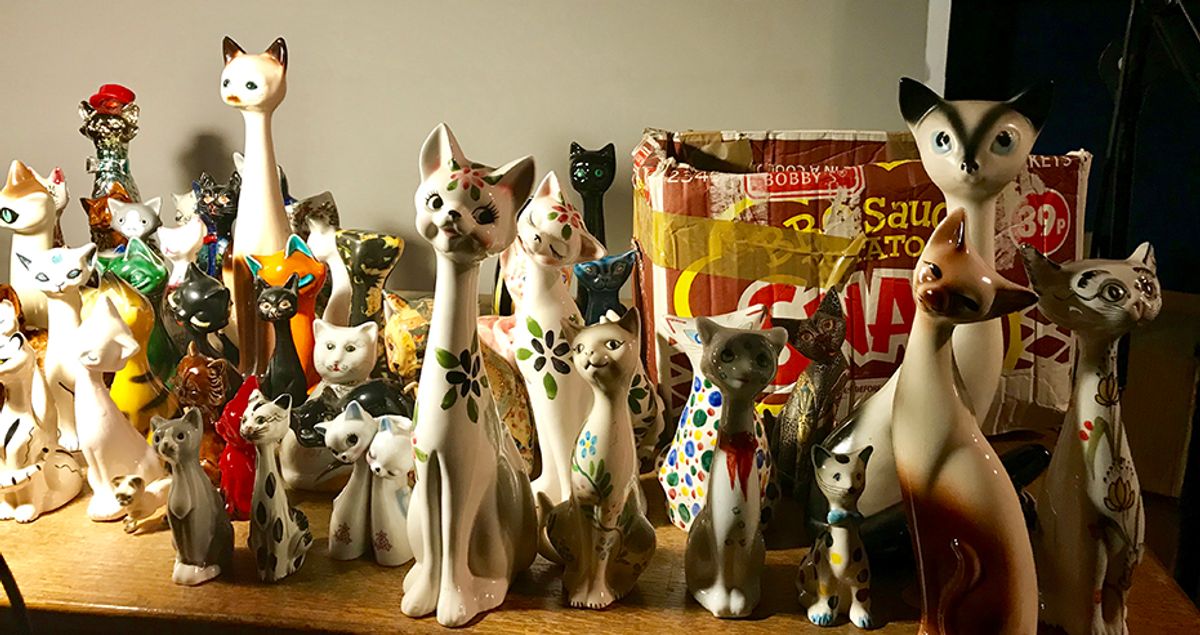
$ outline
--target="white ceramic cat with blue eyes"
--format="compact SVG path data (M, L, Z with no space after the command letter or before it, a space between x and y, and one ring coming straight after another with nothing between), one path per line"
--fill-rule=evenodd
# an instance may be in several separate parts
M76 432L75 403L75 383L79 371L77 348L81 306L81 288L90 278L96 262L96 247L92 242L78 248L56 248L34 253L13 252L18 264L27 273L35 288L44 294L49 327L44 364L45 374L50 387L50 401L57 408L60 446L69 451L79 450Z
M34 328L46 328L48 324L47 300L33 279L33 274L21 266L17 253L31 255L50 249L54 246L58 218L70 199L62 172L57 168L45 179L21 162L13 160L4 186L0 191L0 228L10 230L12 234L9 282L18 294L27 323Z
M161 225L160 215L161 207L161 198L156 197L144 202L126 202L115 199L109 199L108 206L112 216L111 226L127 239L138 238L144 241L149 240L154 233Z
M1064 629L1069 635L1127 633L1126 604L1133 571L1141 559L1145 532L1145 517L1140 487L1120 409L1120 392L1116 373L1117 343L1124 334L1155 319L1163 305L1152 246L1144 242L1125 260L1085 260L1059 265L1028 245L1022 245L1022 255L1033 287L1039 294L1039 310L1054 323L1073 332L1077 348L1073 395L1038 500L1038 530L1034 535L1038 579L1043 605L1041 621Z

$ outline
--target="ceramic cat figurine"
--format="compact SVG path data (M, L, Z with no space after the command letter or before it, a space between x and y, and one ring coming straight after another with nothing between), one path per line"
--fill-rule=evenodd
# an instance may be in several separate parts
M156 517L161 525L165 526L169 523L165 516L160 516L159 512L162 508L162 502L146 492L146 483L142 477L134 475L115 476L111 484L115 497L120 505L123 513L123 531L128 534L136 534L144 527L153 526Z
M129 284L148 299L151 307L161 307L168 270L155 250L140 238L129 238L121 253L114 255L99 254L97 270L101 275L111 273ZM156 376L168 378L181 357L180 352L169 335L157 311L151 310L146 316L149 331L143 343L143 349Z
M638 481L639 467L628 400L633 373L641 366L639 341L640 321L636 308L617 321L595 325L576 332L570 324L565 334L573 343L573 359L578 372L593 388L592 406L575 445L571 460L571 488L568 500L548 510L546 524L549 558L564 564L564 586L570 606L600 609L627 595L655 552L656 543L655 530L646 517L646 502ZM542 495L539 506L548 508L549 502Z
M899 98L901 111L915 139L924 168L945 197L948 210L963 208L971 222L966 243L989 267L995 264L996 202L1002 190L1026 168L1028 155L1049 112L1051 95L1050 84L1036 86L1007 101L946 101L918 82L905 78L900 81ZM898 504L901 499L891 444L892 405L898 377L895 373L886 384L866 400L822 444L840 454L870 444L875 448L866 479L867 487L859 502L862 513L868 517ZM1004 355L1001 323L995 320L966 324L954 331L955 365L964 380L973 411L977 413L981 424L986 421L996 394ZM822 496L810 496L810 520L822 524L825 515Z
M407 417L377 416L379 426L365 455L368 467L373 476L371 494L371 526L374 533L373 546L377 562L389 566L396 566L412 559L413 553L407 529L407 517L412 495L412 485L415 480L415 459L412 450L413 422ZM397 533L402 526L404 531Z
M535 166L528 156L495 169L471 162L464 155L449 129L442 123L426 139L419 158L421 182L414 196L417 231L436 252L436 277L433 314L417 398L417 429L413 436L416 481L409 509L409 534L416 562L405 577L401 609L407 616L418 617L436 612L439 624L457 627L503 602L513 575L529 567L536 554L537 521L528 482L518 450L497 419L489 385L482 374L477 335L479 262L506 249L516 237L516 212L531 190Z
M319 218L309 218L308 223L309 234L306 241L315 258L326 265L329 279L331 283L330 292L322 317L327 323L337 326L348 326L350 321L351 285L350 274L337 249L337 229Z
M918 566L923 600L920 633L971 633L988 624L987 632L1023 634L1036 632L1038 605L1033 555L1020 504L1009 476L981 430L954 362L953 334L958 324L977 323L1029 307L1038 299L1031 291L1007 281L975 254L967 239L968 223L966 213L960 209L950 212L931 235L913 273L913 285L917 309L896 388L892 419L892 445Z
M279 468L278 447L288 429L291 396L285 393L273 401L267 399L257 390L250 394L240 428L240 435L255 446L256 451L254 487L248 544L254 556L259 577L263 582L276 582L296 572L302 567L305 556L313 541L306 516L299 510L289 505L285 487Z
M573 141L570 147L570 175L572 187L583 197L585 228L603 245L605 241L603 210L603 198L605 193L613 184L616 170L615 147L611 142L599 150L588 150Z
M177 584L193 586L209 581L230 568L233 552L233 528L224 508L224 502L200 465L199 452L202 441L204 422L198 410L189 409L183 417L176 419L154 418L153 423L153 448L171 468L172 482L167 500L167 516L176 557L172 579Z
M812 316L802 319L773 318L772 323L788 330L790 346L810 361L797 381L769 436L779 485L784 493L802 503L806 501L810 489L812 472L812 448L832 430L838 402L849 377L849 364L842 350L846 332L846 321L837 289L828 290Z
M193 217L177 227L169 227L161 226L154 232L162 253L167 262L170 271L167 286L169 290L174 289L182 283L189 265L195 261L204 243L206 233L204 223L197 217Z
M717 617L732 618L748 616L758 604L765 549L761 525L765 483L759 466L768 465L769 448L760 444L762 424L754 409L755 398L776 375L778 358L786 343L787 331L777 327L766 331L728 328L706 318L696 318L696 325L703 348L699 366L723 396L724 409L713 453L705 503L689 530L685 555L685 571L688 590L697 601ZM770 480L769 468L764 478Z
M1059 266L1028 245L1022 245L1022 254L1032 285L1039 295L1039 310L1054 323L1073 332L1078 350L1073 397L1050 462L1038 504L1039 530L1034 533L1035 556L1043 606L1041 621L1061 628L1070 634L1126 634L1126 603L1133 572L1141 557L1145 531L1145 517L1138 478L1120 411L1120 393L1116 377L1117 342L1124 334L1155 319L1163 305L1152 246L1144 242L1125 260L1083 260Z
M194 344L178 365L174 381L174 393L181 407L194 409L201 413L204 433L200 450L200 463L215 485L221 482L221 471L219 463L225 444L224 437L216 431L215 426L225 407L236 394L241 386L243 379L233 366L224 359L213 359L199 354Z
M290 395L293 403L302 403L307 397L307 385L291 333L291 321L298 311L299 283L297 274L291 274L282 286L260 285L257 308L258 318L273 325L275 334L275 344L269 364L260 381L262 393L269 399L273 400L284 394Z
M35 287L44 294L49 328L44 363L45 375L50 388L49 399L58 410L59 444L68 451L77 451L79 447L76 430L75 383L79 371L77 359L78 334L82 301L80 289L89 279L95 266L96 246L90 243L78 248L55 248L40 252L27 254L17 251L13 252L21 268L28 273Z
M430 319L432 312L432 299L425 298L410 303L396 293L385 290L385 323L383 335L388 366L393 376L397 377L404 385L415 384L419 376L425 351Z
M42 292L42 286L34 280L35 273L22 266L18 254L33 255L54 248L59 216L69 197L62 171L56 168L49 179L44 179L20 161L13 160L4 186L0 191L0 227L12 231L11 256L9 270L9 281L18 294L29 325L36 328L48 328L47 298Z
M5 392L5 400L0 412L0 429L4 430L0 458L0 520L15 520L21 523L32 522L41 515L61 507L78 495L82 487L83 471L70 454L58 446L58 433L55 413L52 408L47 416L36 407L38 400L44 404L48 390L45 379L36 362L36 355L23 334L16 330L0 338L0 380ZM12 307L11 301L5 300L0 306Z
M88 517L95 521L117 520L124 515L112 489L113 477L137 474L147 483L147 490L164 498L169 481L155 453L112 400L103 378L104 374L118 372L139 349L138 343L109 298L104 296L78 328L89 336L73 342L81 368L78 373L75 386L75 406L80 449L88 467L87 478L93 494L88 506Z
M660 455L660 441L665 425L663 412L665 408L657 391L651 383L643 365L639 364L635 369L627 396L627 402L633 417L633 426L639 464L639 474L656 472L658 466L657 462ZM597 323L618 322L622 315L610 310L606 315L602 316Z
M679 419L673 438L658 472L658 479L666 496L668 519L678 527L688 532L706 502L707 483L711 483L718 433L724 416L725 400L720 390L706 374L702 363L703 347L694 319L668 318L668 322L673 324L676 332L675 343L688 357L694 374L688 399ZM763 305L755 305L747 308L708 318L722 327L751 330L761 329L766 315ZM756 468L763 498L767 496L772 464L771 455L765 454L763 463ZM766 434L756 434L758 447L769 447ZM771 501L768 497L764 509L769 510Z
M298 235L290 235L284 250L269 255L247 255L244 260L253 278L275 286L283 286L291 275L297 276L298 282L296 312L291 319L289 328L300 363L304 373L307 386L311 389L320 379L312 362L313 340L313 327L316 299L325 279L325 266L314 258L306 243Z
M196 215L205 227L204 246L200 252L196 262L207 275L214 276L220 275L231 248L233 227L238 215L238 203L242 183L240 174L234 172L226 184L218 183L206 173L201 173L200 177L193 183L193 194L196 206Z
M386 417L377 420L361 408L357 402L350 402L339 416L327 422L317 425L326 445L340 461L354 467L349 481L334 501L330 523L329 556L339 560L353 560L372 550L378 563L387 566L398 566L413 558L408 539L406 519L409 491L379 492L375 482L385 473L381 459L374 454L376 473L368 462L368 454L375 446L374 439L377 434L393 434L393 430L411 439L411 420ZM401 447L392 452L409 458L407 466L398 466L397 474L388 477L403 483L407 490L407 477L412 468L411 440L405 453Z
M200 353L210 358L223 358L236 367L239 360L239 349L222 331L228 324L230 316L230 291L216 279L203 272L195 263L189 265L183 282L167 296L167 302L177 323L182 325ZM210 336L215 336L221 345L219 350L210 340Z
M154 233L161 225L160 215L161 205L161 198L156 197L142 203L129 203L116 200L109 201L109 208L112 215L112 228L122 234L126 239L137 238L148 242L152 240Z
M529 260L523 298L515 315L516 325L512 334L517 366L528 390L539 443L542 473L532 484L533 491L555 505L565 502L571 490L570 480L572 451L589 406L591 391L574 367L570 355L570 342L563 337L564 323L582 324L582 318L559 271L577 262L594 260L604 255L604 247L584 230L582 216L565 199L555 174L551 171L543 180L517 221L517 241Z
M813 445L810 454L818 487L825 496L830 510L827 517L827 527L815 540L800 566L796 584L801 605L805 608L809 622L819 626L830 626L843 614L847 614L851 623L862 629L871 629L880 625L871 614L871 574L868 556L859 532L862 517L857 508L857 501L863 490L866 470L873 448L868 446L848 455L831 453L820 445Z
M222 44L225 65L221 75L221 96L224 102L242 113L245 126L244 161L240 173L242 184L238 199L238 222L235 226L231 246L232 262L225 267L225 284L232 290L233 310L239 345L246 355L240 370L262 372L268 361L266 332L262 324L253 319L256 294L253 287L253 266L247 271L243 258L258 254L273 254L286 248L291 231L284 203L272 133L272 115L286 96L288 59L286 41L279 37L262 54L248 54L229 37L225 37ZM307 358L306 348L298 343L302 361ZM283 279L268 279L269 284L280 285ZM309 373L310 385L316 382L315 374ZM302 330L297 323L293 331ZM308 286L302 279L301 288ZM306 373L312 369L306 364Z
M174 220L177 226L188 224L197 216L197 198L193 189L180 194L171 194L176 211L174 216Z
M594 261L574 264L574 272L580 288L586 290L586 304L581 307L586 324L595 324L610 310L621 314L626 310L619 300L619 292L632 273L637 261L637 251L632 249L623 253L606 256Z
M404 248L404 240L398 236L362 230L340 229L336 234L338 252L348 271L351 282L351 297L349 325L358 325L367 320L374 321L381 329L384 324L383 287L399 260Z
M225 443L219 458L220 478L220 490L225 502L227 513L232 520L249 520L254 489L256 452L254 445L242 437L240 431L241 422L249 404L250 396L258 392L258 381L256 376L252 375L245 379L234 395L224 407L213 428Z

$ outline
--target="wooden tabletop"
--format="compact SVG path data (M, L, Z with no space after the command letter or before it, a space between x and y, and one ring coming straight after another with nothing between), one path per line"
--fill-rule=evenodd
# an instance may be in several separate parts
M233 573L196 588L171 583L173 556L169 530L130 537L118 523L97 524L86 520L84 498L29 525L0 522L0 549L12 568L40 632L215 633L258 631L445 632L432 618L410 620L399 611L403 575L409 566L388 569L368 561L338 562L325 557L330 505L326 497L294 496L309 518L316 543L300 573L274 585L259 583L246 542L247 523L236 523L236 552ZM794 583L803 548L769 550L761 605L750 620L719 621L692 600L686 591L683 562L685 535L657 512L658 550L634 592L604 612L568 608L564 605L560 571L542 558L517 579L503 606L474 620L470 627L480 632L595 633L628 632L655 634L678 628L687 633L729 631L755 633L858 633L847 624L825 629L809 625L797 602ZM1128 622L1132 633L1200 633L1200 615L1155 559L1148 556L1135 575ZM911 633L915 631L912 582L875 571L877 614L889 622L880 633ZM654 510L661 510L662 494L653 479L643 483ZM6 607L0 615L0 633L11 629L11 616Z

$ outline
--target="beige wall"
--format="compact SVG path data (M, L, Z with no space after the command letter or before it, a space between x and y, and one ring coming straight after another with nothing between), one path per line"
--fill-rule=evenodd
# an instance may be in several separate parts
M346 225L399 232L410 242L393 287L432 289L430 251L415 241L411 196L415 181L415 156L425 135L441 120L450 123L471 159L497 164L528 152L538 158L539 174L550 168L565 176L569 141L576 140L592 148L613 140L619 148L620 172L608 199L611 247L628 240L630 221L629 151L644 127L753 129L774 128L900 128L894 86L902 73L925 78L926 0L873 0L748 2L701 0L583 2L579 1L335 2L118 2L103 2L5 2L0 8L0 54L7 76L0 107L0 159L20 158L42 171L61 164L76 197L90 193L91 179L83 167L92 146L78 131L77 103L105 82L121 82L136 91L142 111L141 133L132 146L131 163L143 197L162 196L185 190L201 168L228 175L228 153L242 146L242 119L218 99L222 36L229 33L248 50L259 51L281 34L289 41L289 93L276 118L276 148L297 197L332 189ZM79 244L87 235L82 208L74 201L63 219L68 243Z

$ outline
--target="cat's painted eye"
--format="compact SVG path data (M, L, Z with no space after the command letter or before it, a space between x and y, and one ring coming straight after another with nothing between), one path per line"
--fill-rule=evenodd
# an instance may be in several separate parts
M842 474L839 472L835 472L832 477L834 481L840 481L841 479Z
M39 272L35 275L35 279L40 282L49 282L49 277L44 273Z
M260 415L255 417L255 422L258 424L264 424L265 422L265 417L264 417Z
M355 434L351 434L347 436L347 443L351 445L356 445L358 442L358 436Z
M444 203L442 198L438 193L434 192L427 196L425 204L427 208L433 211L440 210Z
M327 342L326 345L327 350L334 350L336 347L335 343L331 341L332 342Z
M614 351L620 348L624 343L620 341L615 339L610 339L605 343L606 349Z
M832 330L835 325L834 320L830 319L824 319L820 324L822 331L828 331Z
M247 81L245 85L246 89L252 91L257 90L258 86L259 85L255 82L251 81Z
M222 81L222 87L228 87L230 83L230 80L227 78Z
M19 214L10 208L4 207L0 209L0 218L3 222L11 224L17 220Z
M180 432L175 435L177 440L182 442L185 438L185 434L182 432Z
M756 356L755 360L758 366L765 368L771 365L771 361L770 357L765 353L760 353Z
M218 204L223 206L229 204L230 200L226 194L223 194L216 198ZM211 201L211 197L207 197L210 201Z
M1117 302L1123 300L1128 294L1127 290L1123 285L1118 282L1113 281L1105 284L1101 287L1100 292L1101 297L1107 301L1112 302Z
M575 345L575 351L578 353L582 353L584 350L584 345L582 343Z
M355 352L356 348L353 344L347 344L345 347L345 351L349 353Z
M735 353L729 348L725 348L720 352L719 357L722 362L730 363L734 361L736 357Z
M81 269L76 268L69 271L67 275L68 278L73 280L78 278L82 273Z
M574 175L576 179L583 179L587 176L587 172L586 168L581 166L574 171Z
M811 332L806 331L800 334L800 339L804 342L808 343L813 341L814 337Z
M935 152L939 154L945 154L949 152L953 149L953 140L949 133L943 130L939 130L934 133L932 140L932 145Z
M481 225L488 225L495 222L497 215L495 207L489 203L488 205L479 207L474 210L473 215L477 223Z
M593 174L597 177L602 177L604 173L605 172L601 169L594 169Z
M1002 130L996 136L991 145L991 151L995 154L1003 156L1011 153L1017 144L1017 139L1016 134L1008 130Z

